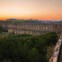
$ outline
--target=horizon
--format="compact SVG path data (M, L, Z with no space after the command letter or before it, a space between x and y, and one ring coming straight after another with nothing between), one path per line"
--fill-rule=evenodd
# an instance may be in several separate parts
M7 21L5 20L12 19L23 20L44 20L47 21L45 20L50 21L60 21L61 20L62 22L62 19L39 19L27 18L28 19L20 18L14 18L8 17L10 18L0 18L0 22L2 20L3 21Z
M0 20L4 20L12 18L19 19L25 19L23 20L27 19L30 20L28 19L41 20L62 20L62 0L0 0Z
M42 20L36 19L19 19L13 18L10 18L6 19L2 20L4 19L0 19L0 21L12 21L10 20L17 21L46 21L44 22L49 21L53 21L51 22L58 21L62 21L62 20L44 20L40 19Z

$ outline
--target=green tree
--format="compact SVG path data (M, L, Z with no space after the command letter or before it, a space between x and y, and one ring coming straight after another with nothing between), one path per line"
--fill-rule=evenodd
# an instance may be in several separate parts
M34 47L34 48L31 49L28 54L28 62L39 62L40 61L39 58L40 58L39 55L40 55L38 50Z

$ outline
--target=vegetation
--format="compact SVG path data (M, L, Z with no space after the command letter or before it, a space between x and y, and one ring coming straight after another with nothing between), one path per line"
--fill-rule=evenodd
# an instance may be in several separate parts
M48 48L53 46L54 44L55 46L55 42L56 43L58 38L56 33L47 33L49 34L40 35L36 36L28 35L23 34L25 35L9 35L5 37L0 38L0 62L48 62L48 58L50 57L48 54Z
M1 24L0 26L0 32L3 30Z
M0 25L0 33L3 32L8 32L7 29L7 27L4 27Z

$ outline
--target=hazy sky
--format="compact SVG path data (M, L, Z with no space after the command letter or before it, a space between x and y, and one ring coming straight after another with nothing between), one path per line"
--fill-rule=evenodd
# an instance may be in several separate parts
M53 20L58 20L62 19L62 0L0 0L0 19L14 18L23 19L45 19L50 20L48 19Z

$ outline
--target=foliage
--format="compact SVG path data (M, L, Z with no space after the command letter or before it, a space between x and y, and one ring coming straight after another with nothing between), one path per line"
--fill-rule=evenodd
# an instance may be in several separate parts
M1 32L3 28L2 27L0 24L0 32Z
M47 34L35 36L29 35L24 35L26 34L22 35L9 35L6 37L0 38L0 62L3 62L4 60L8 61L9 60L11 62L43 62L41 61L46 62L48 62L47 58L46 58L48 46L49 47L53 45L55 45L55 43L56 43L58 38L56 33L47 33Z

